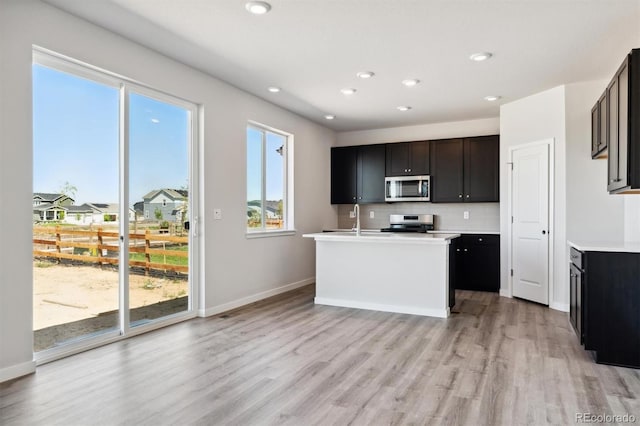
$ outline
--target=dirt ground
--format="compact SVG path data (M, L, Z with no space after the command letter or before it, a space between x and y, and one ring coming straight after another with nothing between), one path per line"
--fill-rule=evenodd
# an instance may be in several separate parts
M118 272L113 269L90 266L60 265L36 261L34 265L34 331L56 325L96 317L100 314L118 309ZM183 279L148 277L131 274L129 279L130 285L130 308L132 309L186 296L188 292L188 282Z

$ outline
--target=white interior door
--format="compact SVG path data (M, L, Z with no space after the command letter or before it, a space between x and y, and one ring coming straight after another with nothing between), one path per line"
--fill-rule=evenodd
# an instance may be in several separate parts
M512 151L512 164L513 162L511 203L512 211L512 256L513 296L548 305L549 281L549 144L537 144L536 145L519 148Z

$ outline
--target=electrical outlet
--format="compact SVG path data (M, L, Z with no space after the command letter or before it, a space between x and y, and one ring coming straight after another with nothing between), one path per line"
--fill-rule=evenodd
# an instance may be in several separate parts
M372 219L376 217L375 216L374 211L370 211L369 217Z
M463 216L464 219L467 220L469 219L469 211L464 211Z
M356 216L354 211L350 211L349 213L349 217L353 219L353 218L357 217Z
M216 220L221 220L222 218L222 213L221 209L217 208L213 210L214 218Z

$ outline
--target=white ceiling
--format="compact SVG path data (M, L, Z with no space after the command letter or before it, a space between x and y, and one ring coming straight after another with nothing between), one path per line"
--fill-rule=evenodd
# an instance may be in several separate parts
M566 83L610 78L626 53L640 43L640 0L271 0L271 13L259 16L248 13L242 0L45 0L54 5L219 78L237 87L338 131L369 129L495 117L499 116L499 105ZM468 59L471 53L487 51L494 53L492 60L477 63ZM400 83L405 78L418 78L422 83L410 90ZM366 70L375 71L375 78L359 80L355 73ZM344 87L357 88L357 93L348 97L339 92ZM499 101L491 103L482 99L489 94L503 96ZM275 95L267 91L268 86L280 86L283 90ZM400 105L413 106L409 112L400 112L395 108ZM327 122L323 115L331 113L338 118Z

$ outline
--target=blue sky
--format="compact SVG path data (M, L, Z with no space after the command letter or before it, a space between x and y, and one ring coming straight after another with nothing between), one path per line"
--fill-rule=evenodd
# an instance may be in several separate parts
M283 179L284 175L283 170L283 156L277 151L286 141L285 137L271 132L266 132L266 167L267 171L266 176L266 200L281 200L283 197ZM247 127L247 201L261 200L261 170L262 166L261 159L261 131L251 127Z
M119 181L119 143L118 139L119 113L119 90L38 65L33 65L33 146L34 192L58 192L66 182L76 187L76 204L87 202L118 202ZM189 114L184 109L137 94L130 94L130 204L141 201L143 195L152 190L162 188L186 188L188 181L188 136Z

